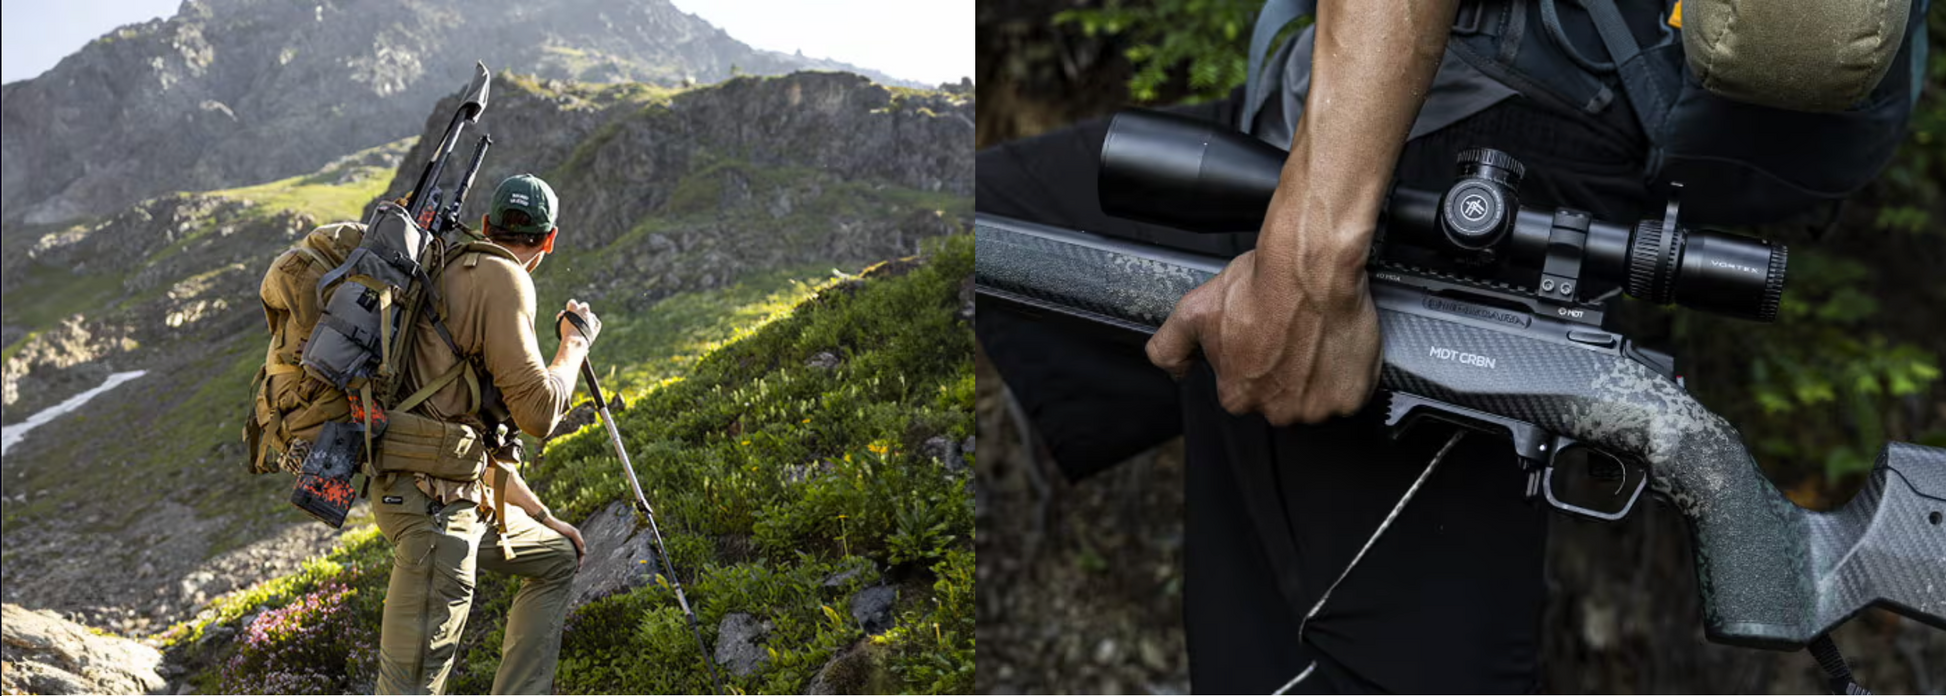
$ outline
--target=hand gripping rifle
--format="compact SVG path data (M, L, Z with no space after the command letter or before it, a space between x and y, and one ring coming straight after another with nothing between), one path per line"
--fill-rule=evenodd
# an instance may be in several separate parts
M1826 633L1868 606L1878 605L1936 628L1946 626L1946 450L1896 442L1884 445L1863 489L1842 508L1823 513L1799 508L1769 483L1733 426L1689 396L1670 359L1601 328L1602 301L1616 293L1761 321L1775 320L1786 268L1786 250L1760 240L1682 227L1673 195L1662 217L1620 226L1568 208L1549 212L1518 207L1521 164L1505 153L1477 148L1460 154L1458 180L1442 194L1395 188L1388 199L1368 273L1384 339L1381 380L1395 434L1419 419L1436 419L1507 437L1529 474L1526 494L1569 513L1608 521L1623 518L1646 489L1673 505L1688 523L1709 640L1732 645L1782 650L1811 646L1836 681L1844 664ZM1136 339L1154 333L1182 296L1220 272L1228 260L996 217L976 216L976 289L981 295L1037 315ZM1099 185L1104 212L1199 232L1255 231L1275 189L1285 152L1211 124L1155 112L1127 111L1117 116L1105 141ZM1572 501L1570 494L1591 482L1614 490L1613 504L1599 508Z

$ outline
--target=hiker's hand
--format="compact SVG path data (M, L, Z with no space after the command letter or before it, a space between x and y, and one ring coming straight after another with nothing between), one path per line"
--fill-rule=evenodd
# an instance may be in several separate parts
M557 316L557 327L560 335L564 337L576 335L582 336L588 345L592 346L603 325L587 303L571 299L567 303L566 307L561 314ZM570 313L577 314L587 325L587 331L583 332L565 317Z
M574 545L577 555L577 570L582 566L586 554L584 540L577 528L561 519L550 515L544 525L568 538Z
M1192 364L1199 346L1217 375L1220 404L1233 415L1260 412L1275 426L1322 421L1330 417L1355 413L1368 399L1377 380L1381 343L1375 306L1368 292L1363 253L1350 260L1308 264L1289 263L1251 251L1235 258L1222 273L1182 298L1167 321L1146 345L1150 361L1180 378Z

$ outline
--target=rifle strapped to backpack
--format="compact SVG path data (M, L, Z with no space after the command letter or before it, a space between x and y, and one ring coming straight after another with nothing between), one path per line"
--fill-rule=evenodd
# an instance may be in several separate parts
M444 303L436 288L445 267L473 254L513 258L503 247L464 237L431 245L426 263L397 285L370 264L384 252L365 251L387 244L385 226L409 225L398 206L386 204L375 215L371 226L345 222L316 229L274 262L259 289L272 337L256 384L254 411L244 427L254 474L282 470L300 476L292 501L334 527L343 522L337 509L350 507L350 474L408 470L450 480L478 480L499 437L464 423L439 420L412 413L432 395L457 382L467 385L468 411L491 423L501 413L491 380L483 379L477 360L459 349L441 318ZM428 376L414 393L403 395L422 314L460 360L442 375ZM318 498L329 502L320 515Z
M259 290L272 337L254 388L256 403L243 431L253 473L284 470L299 475L291 502L333 527L340 527L354 498L350 475L362 469L368 476L384 470L413 471L462 482L478 479L491 457L481 431L463 423L441 421L409 413L434 393L463 378L472 396L469 412L481 411L484 403L478 366L461 351L444 324L437 279L449 261L471 252L513 257L505 249L458 233L457 213L492 140L482 136L445 216L430 199L464 124L475 122L485 107L490 76L482 64L406 205L381 203L364 224L344 223L317 228L273 263ZM461 360L455 367L402 399L398 395L408 376L415 330L426 310L432 327ZM419 222L434 210L430 227Z

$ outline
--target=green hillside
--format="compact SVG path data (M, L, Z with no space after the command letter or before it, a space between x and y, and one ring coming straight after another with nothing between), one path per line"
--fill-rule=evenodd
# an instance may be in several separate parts
M597 359L644 388L623 390L627 405L617 420L711 646L725 616L743 611L768 622L767 661L745 677L724 677L737 692L802 692L817 678L837 691L965 692L973 688L973 508L966 463L943 461L929 441L960 442L972 435L974 386L971 327L959 315L974 256L970 236L956 235L930 242L928 255L810 284L781 271L720 291L672 296L647 312L610 319ZM371 688L377 625L390 561L390 548L368 521L354 521L333 551L308 563L302 572L219 598L198 618L165 634L171 654L204 692L337 693ZM556 690L563 693L706 693L711 687L672 591L659 582L594 600L569 616ZM626 496L626 483L598 424L553 442L526 473L559 516L578 523ZM483 573L465 643L447 690L458 693L485 692L498 662L500 627L518 580ZM880 582L898 590L893 628L870 638L845 609L855 593Z

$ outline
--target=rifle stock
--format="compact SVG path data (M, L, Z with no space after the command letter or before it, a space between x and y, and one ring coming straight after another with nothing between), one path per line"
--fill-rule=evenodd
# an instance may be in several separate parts
M1542 456L1570 441L1647 464L1653 476L1652 491L1681 513L1690 528L1709 638L1716 642L1781 650L1797 649L1874 603L1938 628L1946 624L1946 450L1894 442L1885 446L1865 488L1842 508L1828 512L1807 511L1785 498L1762 473L1734 427L1702 405L1624 338L1547 317L1451 310L1454 302L1374 272L1372 286L1384 339L1381 385L1397 409L1440 409L1459 419L1482 415L1511 436L1524 457ZM1228 260L990 216L976 216L976 289L982 296L1036 314L1141 340L1161 325L1182 295L1214 276ZM1487 360L1457 361L1452 355L1486 356Z

